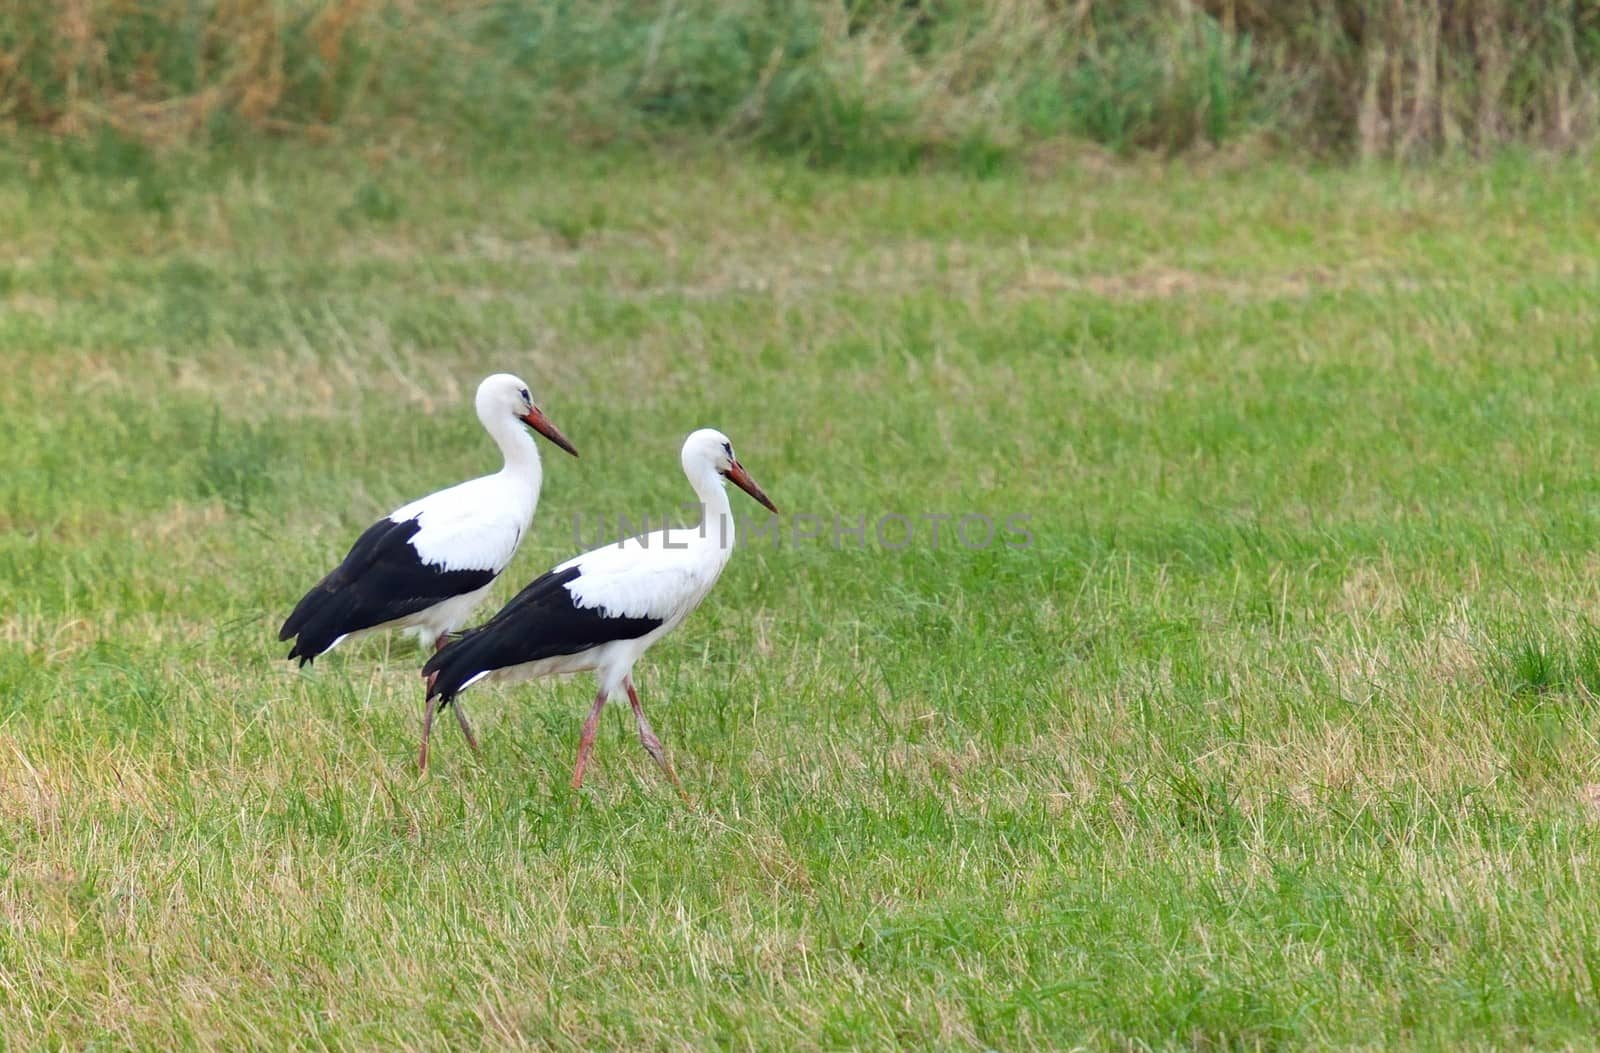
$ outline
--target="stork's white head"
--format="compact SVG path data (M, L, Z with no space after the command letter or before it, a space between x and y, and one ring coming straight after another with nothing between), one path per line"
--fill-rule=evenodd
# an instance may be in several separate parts
M498 425L509 416L526 423L564 451L577 457L577 451L561 432L544 414L534 401L526 384L519 378L511 374L500 373L487 376L478 387L475 400L476 411L484 426L494 433Z
M704 428L691 433L687 438L682 449L681 459L684 472L692 479L699 478L710 470L733 482L769 510L776 513L776 507L739 462L726 435L714 429Z

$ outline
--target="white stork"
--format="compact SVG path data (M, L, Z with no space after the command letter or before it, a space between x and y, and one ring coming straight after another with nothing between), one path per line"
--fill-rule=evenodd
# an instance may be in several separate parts
M501 471L444 489L400 507L365 530L341 563L305 594L280 629L279 640L296 639L287 657L304 666L348 638L383 629L411 630L421 643L441 647L447 635L464 623L512 558L534 515L543 476L537 445L521 424L526 424L575 457L578 452L533 401L526 385L518 377L501 373L484 378L476 391L476 414L505 457ZM459 706L456 717L474 749L477 743Z
M699 527L662 529L589 551L563 563L533 581L483 626L469 631L432 655L422 670L427 680L421 765L426 766L426 740L437 708L459 703L458 694L478 681L512 681L592 670L598 674L599 690L583 728L571 785L580 788L600 717L609 696L620 687L628 692L642 746L680 792L684 791L645 715L630 674L635 662L658 640L679 624L707 596L730 557L735 532L724 480L730 480L775 514L776 507L740 464L727 437L711 428L689 434L681 453L681 465L703 508Z

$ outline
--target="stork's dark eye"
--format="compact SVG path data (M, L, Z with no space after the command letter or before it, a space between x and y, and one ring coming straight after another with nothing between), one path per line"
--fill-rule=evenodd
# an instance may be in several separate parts
M523 400L531 404L531 396L528 389L524 388L520 390L520 395Z
M724 452L731 460L733 454L731 443L724 442L723 447Z

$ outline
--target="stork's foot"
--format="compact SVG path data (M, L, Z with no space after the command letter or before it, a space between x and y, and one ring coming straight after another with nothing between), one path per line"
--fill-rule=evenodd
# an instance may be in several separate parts
M685 804L692 806L693 802L684 789L658 737L656 737L646 721L640 731L640 741L651 758L668 778Z
M677 791L681 799L688 805L693 806L693 802L684 789L668 758L661 742L654 732L644 712L630 675L623 680L636 719L636 723L641 743L651 758L664 773Z

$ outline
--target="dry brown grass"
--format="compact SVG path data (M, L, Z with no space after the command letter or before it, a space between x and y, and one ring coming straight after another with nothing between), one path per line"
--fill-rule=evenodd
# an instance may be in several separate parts
M204 137L222 114L260 131L324 135L341 116L342 96L379 50L393 43L376 11L383 6L392 14L426 14L410 5L376 4L369 0L213 0L198 5L174 0L64 0L59 5L12 0L0 7L0 100L0 120L72 136L103 127L146 142L171 143Z
M90 0L8 0L0 6L0 121L72 136L103 128L150 143L196 142L239 130L326 138L353 122L398 142L461 133L467 121L493 138L525 134L528 118L584 143L632 137L672 140L689 133L744 140L841 164L905 163L936 154L984 167L991 150L1022 151L1031 167L1049 170L1061 137L1166 151L1262 141L1262 136L1367 155L1407 156L1520 142L1567 149L1592 140L1600 116L1596 8L1574 0L1440 2L1193 0L968 3L856 5L824 0L779 9L757 3L598 4L570 10L463 0L424 5L411 0Z
M1296 109L1314 126L1349 143L1362 156L1413 156L1446 148L1490 148L1513 141L1570 149L1593 138L1600 111L1600 91L1592 40L1600 21L1600 7L1577 0L1536 0L1526 3L1491 0L1401 2L1397 0L1288 0L1201 0L1226 28L1247 33L1276 50L1283 69L1298 83Z

